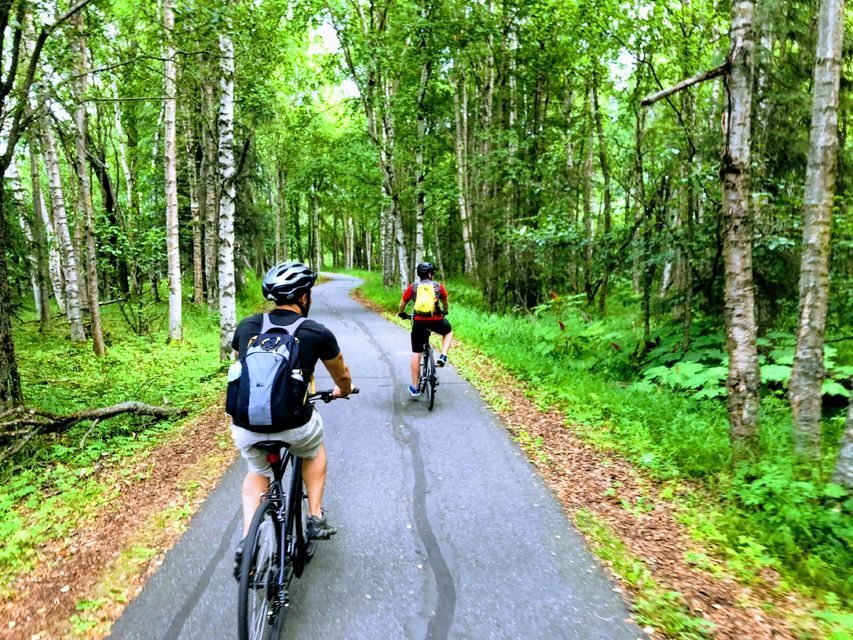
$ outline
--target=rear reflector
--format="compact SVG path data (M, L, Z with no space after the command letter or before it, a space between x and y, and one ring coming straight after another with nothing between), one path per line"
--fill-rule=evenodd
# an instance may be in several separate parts
M281 461L281 456L277 453L268 453L267 456L267 461L271 464L277 463Z

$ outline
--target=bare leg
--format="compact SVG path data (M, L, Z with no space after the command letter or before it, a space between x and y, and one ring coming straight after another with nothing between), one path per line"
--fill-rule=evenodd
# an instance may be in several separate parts
M451 347L453 332L451 331L446 335L442 337L442 354L447 355Z
M327 458L324 444L321 444L317 455L312 459L303 459L302 468L302 477L307 489L310 515L322 518L322 503L326 476L327 462Z
M242 486L243 533L243 537L246 536L255 512L259 506L262 494L268 490L269 486L269 480L266 476L249 472L244 479Z
M418 385L419 373L420 361L421 353L413 353L411 361L411 366L412 386L417 387Z

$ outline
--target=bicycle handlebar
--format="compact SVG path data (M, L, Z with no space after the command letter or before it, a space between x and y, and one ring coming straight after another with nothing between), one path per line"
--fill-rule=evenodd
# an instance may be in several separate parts
M327 389L329 390L318 391L309 395L307 400L310 402L314 402L321 399L325 404L337 399L348 399L348 397L332 396L334 389ZM359 388L354 387L349 395L357 394L360 392Z

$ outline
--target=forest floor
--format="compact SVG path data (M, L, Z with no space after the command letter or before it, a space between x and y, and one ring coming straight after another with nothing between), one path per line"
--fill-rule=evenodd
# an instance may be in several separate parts
M677 507L664 496L670 489L640 473L618 453L595 448L578 437L570 421L558 410L540 408L531 398L531 388L477 349L454 340L452 363L478 389L548 483L569 516L630 597L634 613L650 637L770 640L824 636L806 613L815 603L801 601L784 590L774 590L780 579L770 568L763 569L759 580L750 586L740 583L726 569L725 564L693 538L679 520ZM395 322L387 310L356 290L353 296L365 306ZM677 489L684 494L694 489L683 481Z
M228 420L218 402L176 429L154 448L126 466L120 461L104 471L104 484L114 487L115 495L93 518L64 538L51 541L39 550L38 561L33 571L20 577L7 591L13 595L5 601L0 638L35 640L63 637L101 638L107 634L111 625L159 566L166 551L171 548L184 531L188 522L235 456L228 435Z

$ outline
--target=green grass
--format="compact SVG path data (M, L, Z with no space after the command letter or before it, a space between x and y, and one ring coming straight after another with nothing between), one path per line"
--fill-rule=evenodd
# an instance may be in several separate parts
M489 312L470 285L447 281L454 334L504 366L529 386L531 396L542 408L558 407L578 434L599 448L617 451L659 482L689 480L701 489L701 496L683 502L681 518L701 540L717 549L744 581L752 580L767 565L782 573L785 581L816 597L850 599L853 531L852 499L842 488L827 482L838 447L829 446L821 465L801 463L792 452L790 414L781 389L769 386L763 390L760 455L733 465L725 402L720 398L696 399L694 389L676 390L642 377L645 364L635 353L642 329L633 325L637 310L629 295L611 296L607 320L596 319L570 298L558 298L531 313L506 315ZM353 272L364 279L363 294L389 311L396 311L400 292L382 287L378 274ZM824 442L837 443L844 421L840 412L825 422Z
M97 359L91 351L91 342L72 346L67 334L67 323L54 311L53 328L40 334L31 309L23 309L21 320L12 326L26 404L59 415L129 400L187 408L191 416L220 401L224 386L224 367L219 360L219 315L205 308L184 303L184 340L168 342L166 302L149 307L150 332L140 337L129 329L116 304L102 308L107 354ZM0 467L0 536L5 542L0 548L0 591L14 575L31 568L38 560L38 549L45 541L59 539L96 514L101 506L113 498L117 488L104 483L102 470L118 466L121 460L142 457L182 424L184 419L164 421L124 415L97 423L81 422L62 435L37 436ZM241 319L263 304L257 282L251 279L238 295L238 315Z

